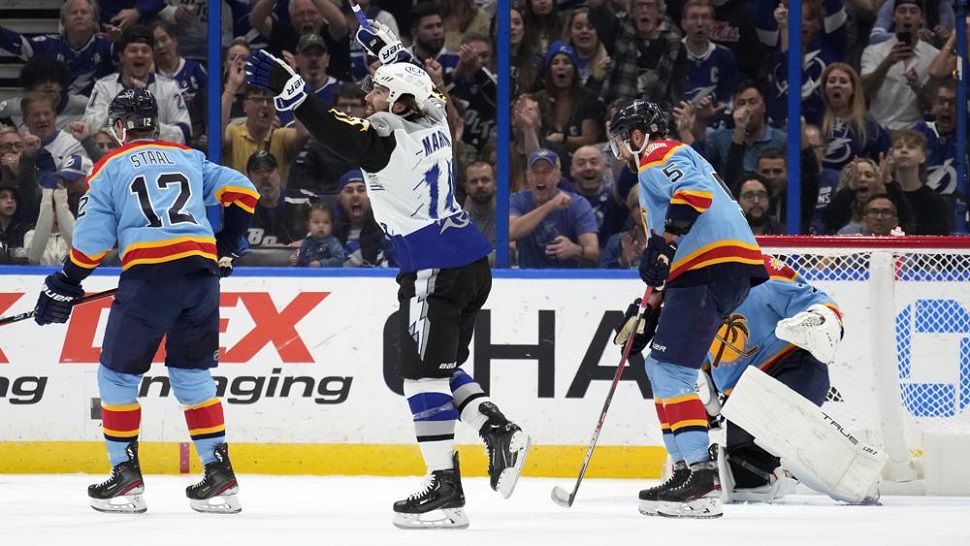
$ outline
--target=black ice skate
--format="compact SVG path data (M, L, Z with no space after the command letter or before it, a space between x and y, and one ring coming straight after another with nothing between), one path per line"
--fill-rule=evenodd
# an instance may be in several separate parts
M479 432L485 444L489 461L488 470L491 488L499 493L505 498L509 498L513 492L524 466L530 444L530 437L522 431L520 427L505 418L496 405L490 402L483 402L478 410L489 418Z
M190 501L191 508L199 512L208 513L237 513L241 511L241 505L237 497L238 485L229 459L227 443L220 443L215 450L216 461L206 464L202 481L186 488L186 494Z
M685 463L681 461L675 464L673 471L666 481L656 486L643 490L639 491L639 510L641 514L653 516L658 515L658 509L660 505L658 498L661 493L681 486L687 481L691 474L690 470Z
M91 500L91 507L97 511L113 513L143 513L147 510L147 506L143 498L144 484L138 460L138 442L130 442L126 449L129 460L114 466L108 479L98 484L93 484L88 487L88 494Z
M434 471L426 478L422 488L404 500L395 502L393 507L395 514L394 525L400 528L409 529L468 528L469 522L463 508L465 502L460 475L458 455L456 452L453 458L453 469Z
M693 464L690 469L690 475L686 481L678 487L661 492L658 496L658 501L661 505L657 510L658 515L674 518L689 518L704 519L721 517L723 514L721 506L721 490L716 461L711 461Z

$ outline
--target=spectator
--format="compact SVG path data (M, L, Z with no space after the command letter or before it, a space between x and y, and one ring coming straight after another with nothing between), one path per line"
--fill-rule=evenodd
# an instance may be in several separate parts
M106 126L110 102L124 89L133 88L147 88L155 98L158 104L159 139L184 144L191 141L192 129L190 116L177 83L167 77L158 77L152 72L154 60L152 32L146 27L141 25L134 25L126 30L120 43L120 72L101 78L95 84L82 121L87 124L87 131L94 132Z
M846 14L843 0L823 0L812 0L802 3L801 37L803 58L801 99L803 116L809 123L816 124L822 120L821 76L827 65L845 60L847 51L846 34ZM768 114L775 124L781 124L787 117L788 69L788 11L786 3L778 0L758 2L758 30L764 44L776 49L769 66L769 79Z
M680 31L665 15L662 0L633 0L632 12L624 18L614 49L614 67L602 94L606 102L619 98L641 98L663 105L672 105L672 97L681 96L681 92L675 88L674 72L680 53Z
M620 24L617 14L628 10L626 2L621 3L611 0L586 0L585 5L589 11L589 18L591 23L595 28L600 41L606 49L608 54L612 56L614 53L614 47Z
M231 75L238 71L243 70L246 59L252 51L245 38L239 37L233 39L224 57L223 64L222 86L223 92L227 89ZM241 101L237 101L233 100L230 112L230 119L245 117L245 113L242 107Z
M955 134L956 126L956 81L950 77L935 86L933 97L932 114L935 120L930 122L922 121L916 125L915 130L921 133L926 138L929 151L926 166L926 185L949 200L955 214L955 231L966 232L967 199L970 195L966 181L958 179L955 166L956 156Z
M338 208L334 233L340 242L344 245L346 258L344 267L393 267L393 257L391 251L391 246L385 238L383 232L374 218L369 199L367 195L363 174L360 169L353 169L343 174L339 181Z
M24 257L24 237L29 227L18 214L19 189L15 184L5 183L0 183L0 263L9 263L14 260Z
M434 1L427 1L418 4L410 11L409 15L412 44L409 50L412 56L423 65L429 59L435 60L441 65L445 79L450 83L452 74L459 62L459 56L445 47L445 35L441 12L441 5Z
M180 90L191 120L193 134L196 140L194 144L198 147L198 141L206 132L207 97L206 92L208 79L206 70L200 63L180 56L178 50L179 43L175 26L164 21L155 21L151 27L154 43L153 49L156 74L172 79L178 84ZM184 4L178 8L188 8Z
M474 224L490 243L493 250L489 257L490 265L494 266L496 233L495 229L496 209L496 195L497 187L494 166L484 161L477 161L467 166L463 183L466 195L462 208L466 211Z
M874 194L865 200L861 225L849 225L839 231L839 235L886 236L895 234L892 231L898 227L898 212L895 204L887 194Z
M39 92L29 92L24 94L21 100L21 109L24 113L24 122L28 132L38 138L42 144L42 148L50 153L54 161L54 167L58 168L72 161L72 156L80 156L90 161L87 153L79 142L67 132L57 129L57 121L56 106L50 95Z
M287 192L289 198L317 198L322 199L332 206L336 206L336 199L339 191L338 182L342 175L353 168L353 166L326 148L315 139L309 138L293 161L288 177ZM367 106L364 98L365 94L358 84L346 82L341 85L335 99L335 108L351 117L362 118L367 117Z
M22 67L19 82L24 92L36 91L49 95L56 106L57 124L57 129L69 129L69 124L83 116L87 102L87 98L81 95L68 93L71 77L64 63L53 57L41 55L35 55ZM0 118L8 118L15 126L21 126L23 122L19 101L15 100L0 101Z
M34 56L57 57L69 73L68 85L63 89L72 94L89 95L96 79L108 74L114 70L112 63L113 55L111 41L106 37L98 35L99 6L97 0L66 0L61 8L60 15L61 33L53 35L27 37L6 28L0 26L0 47L25 61L29 60Z
M246 173L257 189L260 195L248 232L248 242L252 246L288 245L303 238L306 233L306 203L288 203L282 194L281 179L277 161L274 155L261 150L251 155L246 163Z
M40 148L40 140L35 136L28 134L22 137L13 127L0 127L0 184L18 187L18 205L21 219L26 223L31 224L35 221L39 207L40 189L37 183L36 158ZM53 165L53 159L48 152L46 156Z
M303 240L298 252L291 256L291 264L301 267L343 267L345 256L344 248L339 241L333 234L333 212L329 205L323 204L316 204L309 208L307 219L307 226L308 234Z
M954 29L949 35L941 50L931 64L929 71L930 77L937 80L956 77L956 33ZM968 39L970 39L970 32L967 33Z
M823 97L825 105L821 129L827 146L822 166L829 169L840 170L855 157L865 157L875 160L889 148L889 138L886 132L867 111L865 98L862 92L862 80L852 67L843 63L833 63L821 74L824 88Z
M770 189L770 183L761 174L751 173L745 173L741 178L737 195L739 204L752 231L756 235L774 235L785 234L786 230L773 211Z
M204 61L208 56L208 25L209 3L197 0L167 0L168 5L159 12L157 22L163 22L174 31L170 33L177 46L177 55L195 61ZM223 37L238 36L232 29L233 19L225 16L222 20ZM223 14L229 14L224 5Z
M563 33L563 42L575 49L580 81L584 87L594 94L598 94L612 67L612 60L607 51L590 19L590 10L586 7L581 7L569 13Z
M839 171L821 166L818 177L818 188L816 204L812 213L809 231L812 234L824 234L824 216L838 185ZM804 136L809 147L814 154L818 165L824 165L824 159L826 151L826 146L821 131L817 125L806 125L804 132Z
M360 81L369 74L368 53L355 38L359 25L359 21L349 5L345 3L345 22L348 28L348 34L350 46L350 58L351 70L350 81ZM384 10L374 2L370 0L361 0L357 2L367 19L379 22L387 26L394 36L402 37L395 18L390 12Z
M327 73L330 60L325 41L318 35L310 33L301 37L297 46L295 58L296 66L294 67L315 95L329 105L333 105L342 82ZM295 119L291 111L287 110L277 112L283 126L290 127L295 126Z
M924 38L929 41L941 39L953 31L955 24L954 4L953 0L929 0L926 12L926 25L918 30ZM872 28L869 38L869 44L875 44L883 42L893 37L894 33L893 17L895 9L895 0L886 0L878 10L877 18Z
M556 40L562 35L562 22L556 9L556 0L524 0L525 9L523 15L526 40L533 41L537 46L536 53L540 58L544 56L551 42Z
M530 93L536 90L536 86L540 85L537 68L541 63L541 57L538 52L540 48L536 33L526 32L522 13L518 8L512 7L510 13L510 28L509 32L511 81L510 94L514 96Z
M0 126L0 183L5 185L16 184L21 175L22 167L22 158L25 146L24 145L23 138L15 128L8 126Z
M856 231L862 224L862 215L866 201L870 196L878 194L889 194L900 214L901 224L906 225L910 216L898 186L893 184L888 187L882 180L879 166L869 158L857 158L848 164L841 172L837 190L825 215L825 234L835 234L847 226Z
M330 74L341 80L350 80L350 41L354 39L349 33L345 18L335 3L330 0L290 0L288 6L289 22L275 19L272 14L275 0L258 0L253 6L249 16L250 25L268 40L270 50L280 57L285 52L294 52L301 36L308 34L317 34L325 39L330 56Z
M457 51L462 43L464 36L471 34L483 35L487 36L490 30L491 20L484 10L480 9L473 0L443 0L441 7L441 15L443 20L445 36L444 47L448 50Z
M766 54L766 49L759 40L755 25L755 19L753 13L753 3L746 0L711 0L714 7L714 19L711 32L710 39L717 44L731 49L738 63L741 73L741 79L757 79L763 76Z
M908 129L893 132L892 141L891 158L888 169L884 169L884 177L887 173L891 178L887 185L898 184L903 196L913 215L912 223L907 225L906 232L912 235L947 235L952 232L953 214L945 200L925 184L925 166L927 159L927 143L925 137L919 132Z
M555 184L560 176L558 162L555 155L545 150L538 150L530 158L526 176L529 189L513 194L510 199L509 239L516 242L519 268L562 268L595 267L599 259L599 250L596 219L591 207L586 200L573 193L560 190Z
M864 50L861 65L862 80L870 105L870 112L878 123L890 130L911 128L920 120L923 107L929 105L921 104L923 87L929 76L929 67L940 51L920 38L919 29L925 24L921 0L896 0L893 15L893 23L897 31L895 36L883 42L869 46Z
M72 244L72 237L75 223L75 219L69 208L67 190L61 187L55 189L47 188L43 189L37 221L35 228L26 232L24 236L24 247L27 251L28 264L35 265L60 266L67 257Z
M594 146L584 146L576 150L572 158L570 166L570 176L578 194L586 199L593 210L597 223L598 240L602 249L610 237L624 229L627 225L629 216L629 210L618 197L613 187L608 187L606 183L608 167L604 153Z
M770 194L773 216L783 223L787 222L788 176L786 153L779 149L767 148L757 156L755 172L766 180ZM800 219L798 229L800 233L808 233L814 208L818 198L818 181L819 169L814 153L808 145L807 139L802 138L803 144L800 154L801 174L799 178ZM732 182L730 186L739 195L740 185ZM736 158L732 160L735 166L729 170L734 170L739 162Z
M100 21L110 33L121 33L141 21L147 22L155 18L165 6L165 0L99 0L101 8Z
M631 187L626 199L626 206L629 211L626 230L622 232L611 235L605 245L600 257L599 268L612 268L629 269L638 267L640 258L646 246L647 239L639 205L639 185Z
M300 123L294 128L277 127L276 115L271 92L265 89L245 86L245 75L242 64L231 66L230 76L222 95L223 164L242 172L250 157L259 150L265 150L283 162L280 171L283 188L287 185L290 164L308 138L308 134ZM243 94L243 107L246 117L243 123L228 123L232 104L241 90Z
M497 80L494 72L492 43L486 36L477 34L467 34L461 39L460 52L460 61L453 74L455 85L451 93L462 114L463 125L462 140L474 148L477 156L487 143L495 137Z
M684 34L683 42L685 51L679 57L680 71L684 80L682 88L684 93L677 100L687 100L696 103L709 96L713 105L727 105L738 84L738 68L734 53L726 47L714 44L709 38L713 29L713 19L714 7L710 0L687 0L682 11L681 24Z
M535 94L535 99L538 103L545 128L545 141L569 153L582 146L594 144L601 139L604 125L605 107L595 96L581 86L577 69L576 51L558 41L551 44L546 59L545 89Z
M521 95L513 102L511 119L512 145L510 164L510 188L512 192L520 191L525 188L525 176L527 158L542 146L539 135L543 126L538 103L530 95Z

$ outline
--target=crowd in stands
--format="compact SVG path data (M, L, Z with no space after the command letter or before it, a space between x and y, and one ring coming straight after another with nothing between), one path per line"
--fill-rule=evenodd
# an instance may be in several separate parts
M955 19L951 0L805 0L802 4L801 172L790 174L786 164L788 12L786 0L512 0L508 37L511 53L511 142L496 142L496 0L358 0L368 18L382 22L400 36L415 59L449 95L456 191L472 220L494 245L496 240L497 145L510 146L509 236L514 266L526 268L635 268L645 240L638 204L636 173L613 157L606 142L609 116L628 100L645 96L670 112L670 138L694 147L710 161L758 234L785 233L789 178L800 179L800 234L947 234L967 232L967 183L956 178ZM206 73L208 4L205 0L65 0L57 35L23 36L0 18L0 49L23 60L18 98L0 102L0 262L54 265L66 255L86 175L100 158L119 145L106 127L108 104L122 88L148 88L159 103L160 138L204 150L208 147L208 85L220 85L222 162L250 176L261 195L247 239L258 264L306 267L393 267L394 254L372 214L362 173L316 141L289 112L276 112L270 92L246 86L243 69L247 55L264 47L297 70L317 96L351 119L370 115L360 84L377 66L354 38L359 23L345 0L223 0L223 68L218 81Z

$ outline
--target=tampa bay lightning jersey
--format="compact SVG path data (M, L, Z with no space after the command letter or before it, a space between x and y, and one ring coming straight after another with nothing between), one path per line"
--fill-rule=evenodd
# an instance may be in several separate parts
M201 152L175 143L151 140L138 140L120 147L106 155L96 164L87 180L89 191L81 198L69 262L78 268L93 269L117 243L123 270L181 260L211 265L218 259L213 230L207 218L206 207L218 204L227 207L234 204L252 214L259 196L253 184L242 174L232 169L209 162Z
M95 34L81 48L72 49L64 35L56 34L28 37L0 26L0 48L8 51L25 61L36 55L53 57L65 65L72 78L69 88L70 93L88 96L92 90L95 80L114 71L112 60L112 44L108 38Z
M393 243L397 262L402 271L457 267L471 263L489 254L491 247L456 200L452 144L444 104L426 107L425 115L415 123L393 114L382 112L370 116L368 120L378 134L386 137L393 134L396 143L386 167L376 172L363 171L368 193L375 218Z
M968 229L967 221L968 199L970 199L970 191L966 178L960 179L957 175L955 134L940 134L935 122L920 121L914 128L925 136L927 140L926 185L941 195L949 196L953 199L954 219L954 233L966 233Z
M701 56L695 56L688 50L682 61L686 64L686 83L684 96L685 100L697 102L707 96L711 96L715 104L719 102L730 102L737 87L738 79L738 66L733 52L728 48L709 42L709 47Z
M777 338L774 333L775 327L779 320L792 317L816 304L825 305L841 316L838 306L827 294L811 286L792 269L779 260L766 255L765 266L770 276L769 280L751 289L748 296L720 327L709 351L708 362L714 365L711 370L717 391L729 395L748 365L766 371L783 358L799 348L795 345Z

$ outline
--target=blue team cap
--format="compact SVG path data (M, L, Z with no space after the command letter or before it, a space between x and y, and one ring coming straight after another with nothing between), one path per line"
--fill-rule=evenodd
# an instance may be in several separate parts
M545 148L540 148L531 154L528 162L528 166L531 167L537 162L541 160L547 161L555 167L560 167L560 160L558 154L552 150Z
M90 172L92 165L90 160L76 154L69 157L61 166L55 175L67 181L75 181L84 177Z
M553 58L558 54L564 54L568 57L575 67L579 67L579 62L577 54L574 48L559 41L554 41L548 48L545 60L545 68L548 69L551 65Z
M357 182L364 183L364 179L362 171L359 169L353 169L346 172L340 177L338 185L338 189L342 190L345 186L351 182Z

